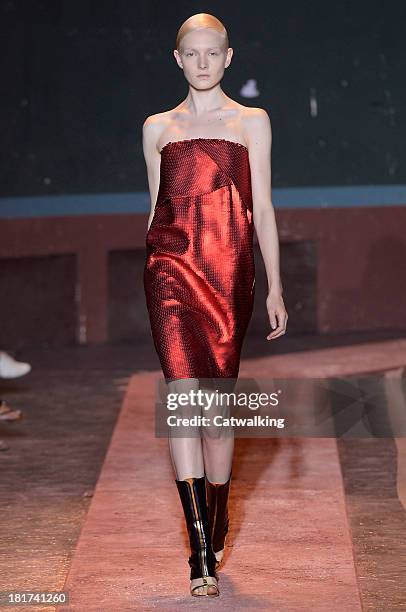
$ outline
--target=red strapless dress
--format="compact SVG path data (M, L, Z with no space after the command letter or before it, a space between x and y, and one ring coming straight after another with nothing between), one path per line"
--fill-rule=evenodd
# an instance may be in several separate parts
M146 237L147 256L144 272L144 286L154 345L159 357L164 376L167 381L182 378L238 377L242 345L252 313L255 289L255 273L253 249L253 227L251 182L248 149L242 144L223 139L195 138L167 143L161 152L160 186L152 222Z

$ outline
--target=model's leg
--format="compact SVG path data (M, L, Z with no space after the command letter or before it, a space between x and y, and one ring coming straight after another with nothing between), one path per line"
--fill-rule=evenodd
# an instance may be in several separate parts
M206 484L210 531L213 551L217 561L216 569L218 568L223 559L225 550L225 542L229 529L229 516L228 507L229 493L232 476L231 466L232 448L232 439L224 440L216 442L206 436L204 446L206 455L211 458L207 462L220 467L220 461L224 458L224 466L230 466L229 471L225 469L217 469L212 472L213 476L206 475ZM214 474L218 474L217 479Z
M213 550L219 565L223 559L226 536L228 532L229 523L228 506L229 490L231 481L232 465L234 446L234 432L233 427L224 424L224 419L229 418L231 413L230 406L226 400L218 401L212 403L206 414L210 416L210 425L203 427L202 432L203 452L205 469L209 518ZM217 415L217 426L212 420ZM206 393L211 393L211 389L205 389Z
M184 427L169 428L169 446L173 465L176 476L176 483L187 525L191 551L189 559L191 586L192 595L209 596L215 596L219 594L215 572L216 559L213 553L208 515L204 470L204 466L200 426L186 426ZM190 378L177 380L168 383L168 393L188 393L199 388L199 380ZM174 413L177 417L186 418L201 414L201 409L187 404L183 405L179 404Z
M221 399L220 392L216 394L214 389L206 388L202 386L202 390L205 394L205 404L210 407L206 411L203 407L202 414L209 417L209 424L202 427L202 438L204 465L205 472L209 481L213 483L226 483L229 479L231 473L234 447L234 430L232 426L226 424L226 420L231 416L232 410L231 401L225 396Z
M169 447L174 470L177 480L183 480L193 477L199 478L204 476L204 465L201 440L200 428L186 426L182 428L178 427L174 428L169 427ZM198 379L192 378L180 379L168 383L168 393L188 393L192 390L197 390L199 387ZM181 405L172 413L176 416L184 418L189 418L193 412L189 405Z

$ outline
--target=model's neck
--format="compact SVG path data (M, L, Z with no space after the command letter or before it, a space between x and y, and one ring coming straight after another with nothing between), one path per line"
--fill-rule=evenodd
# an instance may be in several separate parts
M197 90L189 86L189 91L188 95L182 105L192 114L196 116L203 115L218 110L223 107L227 101L227 97L219 85L207 90Z

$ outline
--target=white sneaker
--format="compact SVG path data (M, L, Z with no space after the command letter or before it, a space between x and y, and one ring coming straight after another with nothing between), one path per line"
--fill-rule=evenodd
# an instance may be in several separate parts
M25 375L31 371L31 366L29 363L21 362L17 361L7 353L3 351L0 351L0 378L11 379L20 377Z

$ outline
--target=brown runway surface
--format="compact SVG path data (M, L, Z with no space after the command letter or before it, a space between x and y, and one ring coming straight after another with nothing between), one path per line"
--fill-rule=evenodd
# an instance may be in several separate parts
M1 394L13 407L23 409L24 421L0 426L0 438L11 447L2 453L0 590L69 590L72 604L58 610L173 610L218 605L220 609L327 610L405 610L406 594L404 556L406 513L396 493L397 452L393 439L338 440L322 438L237 439L230 504L231 530L219 583L221 594L214 602L189 597L188 590L187 540L165 440L153 437L154 381L160 375L150 349L119 346L113 347L31 350L19 356L33 363L33 372L19 381L1 381ZM314 338L284 354L244 360L241 375L267 376L270 367L295 369L301 351L312 347L316 364L326 338L318 345ZM404 340L387 346L397 366L405 352ZM51 606L22 606L2 609L52 610ZM376 363L376 347L370 345L372 365ZM334 363L332 348L324 354ZM306 354L307 365L312 355Z

